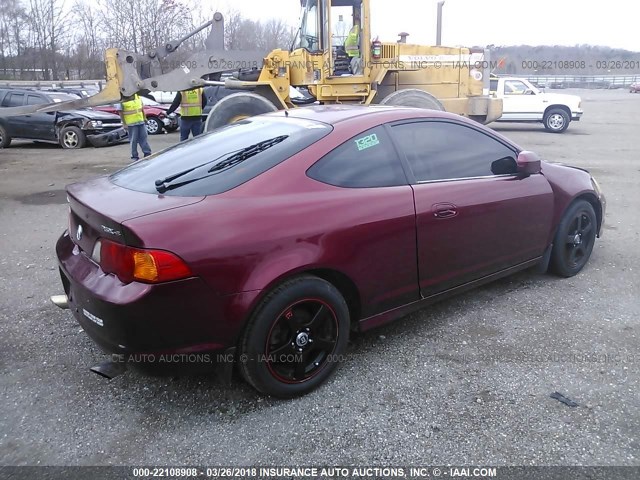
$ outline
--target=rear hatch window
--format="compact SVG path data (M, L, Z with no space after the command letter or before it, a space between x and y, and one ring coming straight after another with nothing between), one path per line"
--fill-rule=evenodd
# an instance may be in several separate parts
M112 182L121 187L141 192L178 196L202 196L218 194L234 188L250 180L313 144L331 132L332 126L319 122L282 116L250 118L176 145L114 173L110 178Z

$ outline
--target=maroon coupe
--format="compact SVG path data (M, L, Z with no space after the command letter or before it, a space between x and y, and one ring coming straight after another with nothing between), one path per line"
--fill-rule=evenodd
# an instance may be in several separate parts
M70 217L68 229L56 244L64 292L57 304L70 308L85 331L105 351L136 359L201 358L203 354L235 360L244 379L262 393L288 398L310 391L330 376L346 347L350 330L368 330L433 302L528 267L550 270L568 278L584 268L603 223L606 202L595 180L585 170L544 162L490 129L456 115L420 109L384 107L319 106L253 117L175 146L106 177L69 186Z

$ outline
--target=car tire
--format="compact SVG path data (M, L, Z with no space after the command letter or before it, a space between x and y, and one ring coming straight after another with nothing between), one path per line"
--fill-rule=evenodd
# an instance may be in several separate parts
M60 130L59 137L59 142L63 149L79 149L83 148L86 144L86 137L83 131L79 128L75 126L66 126Z
M162 134L163 132L163 126L162 124L157 118L153 117L148 117L146 123L146 129L148 134L151 135L155 135Z
M349 309L342 295L332 284L315 276L305 275L288 280L274 289L262 300L249 320L240 342L238 359L240 372L246 381L261 393L281 398L290 398L307 393L316 388L330 376L346 348L349 334Z
M11 143L11 138L7 133L6 129L1 125L0 126L0 148L8 148Z
M598 227L596 214L592 205L587 200L578 200L569 207L563 216L556 233L550 261L550 271L562 277L572 277L581 271L588 261L594 246Z
M266 113L278 111L277 107L267 99L257 94L248 92L240 92L222 98L212 109L207 118L204 131L209 132L218 128L237 122L249 117Z
M564 109L556 108L557 109L552 109L545 114L543 121L545 127L547 131L554 133L561 133L565 131L568 127L570 122L570 117Z
M446 111L439 100L427 92L417 89L403 89L392 93L381 100L380 105L402 106L413 107L435 110Z

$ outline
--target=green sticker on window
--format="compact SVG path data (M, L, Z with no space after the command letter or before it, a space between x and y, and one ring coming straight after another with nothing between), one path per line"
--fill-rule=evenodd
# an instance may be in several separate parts
M355 140L358 150L361 151L375 146L380 143L378 138L376 134L372 134L367 136L360 139Z

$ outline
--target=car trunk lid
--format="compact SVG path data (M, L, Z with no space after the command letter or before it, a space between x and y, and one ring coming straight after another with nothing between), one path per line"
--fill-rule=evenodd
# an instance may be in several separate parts
M122 225L125 221L159 212L178 208L200 202L205 197L184 197L156 195L134 191L115 185L105 176L97 179L68 186L67 190L70 207L69 230L70 236L79 248L91 255L97 240L101 238L106 238L112 241L133 246L143 246L141 240L132 232Z

